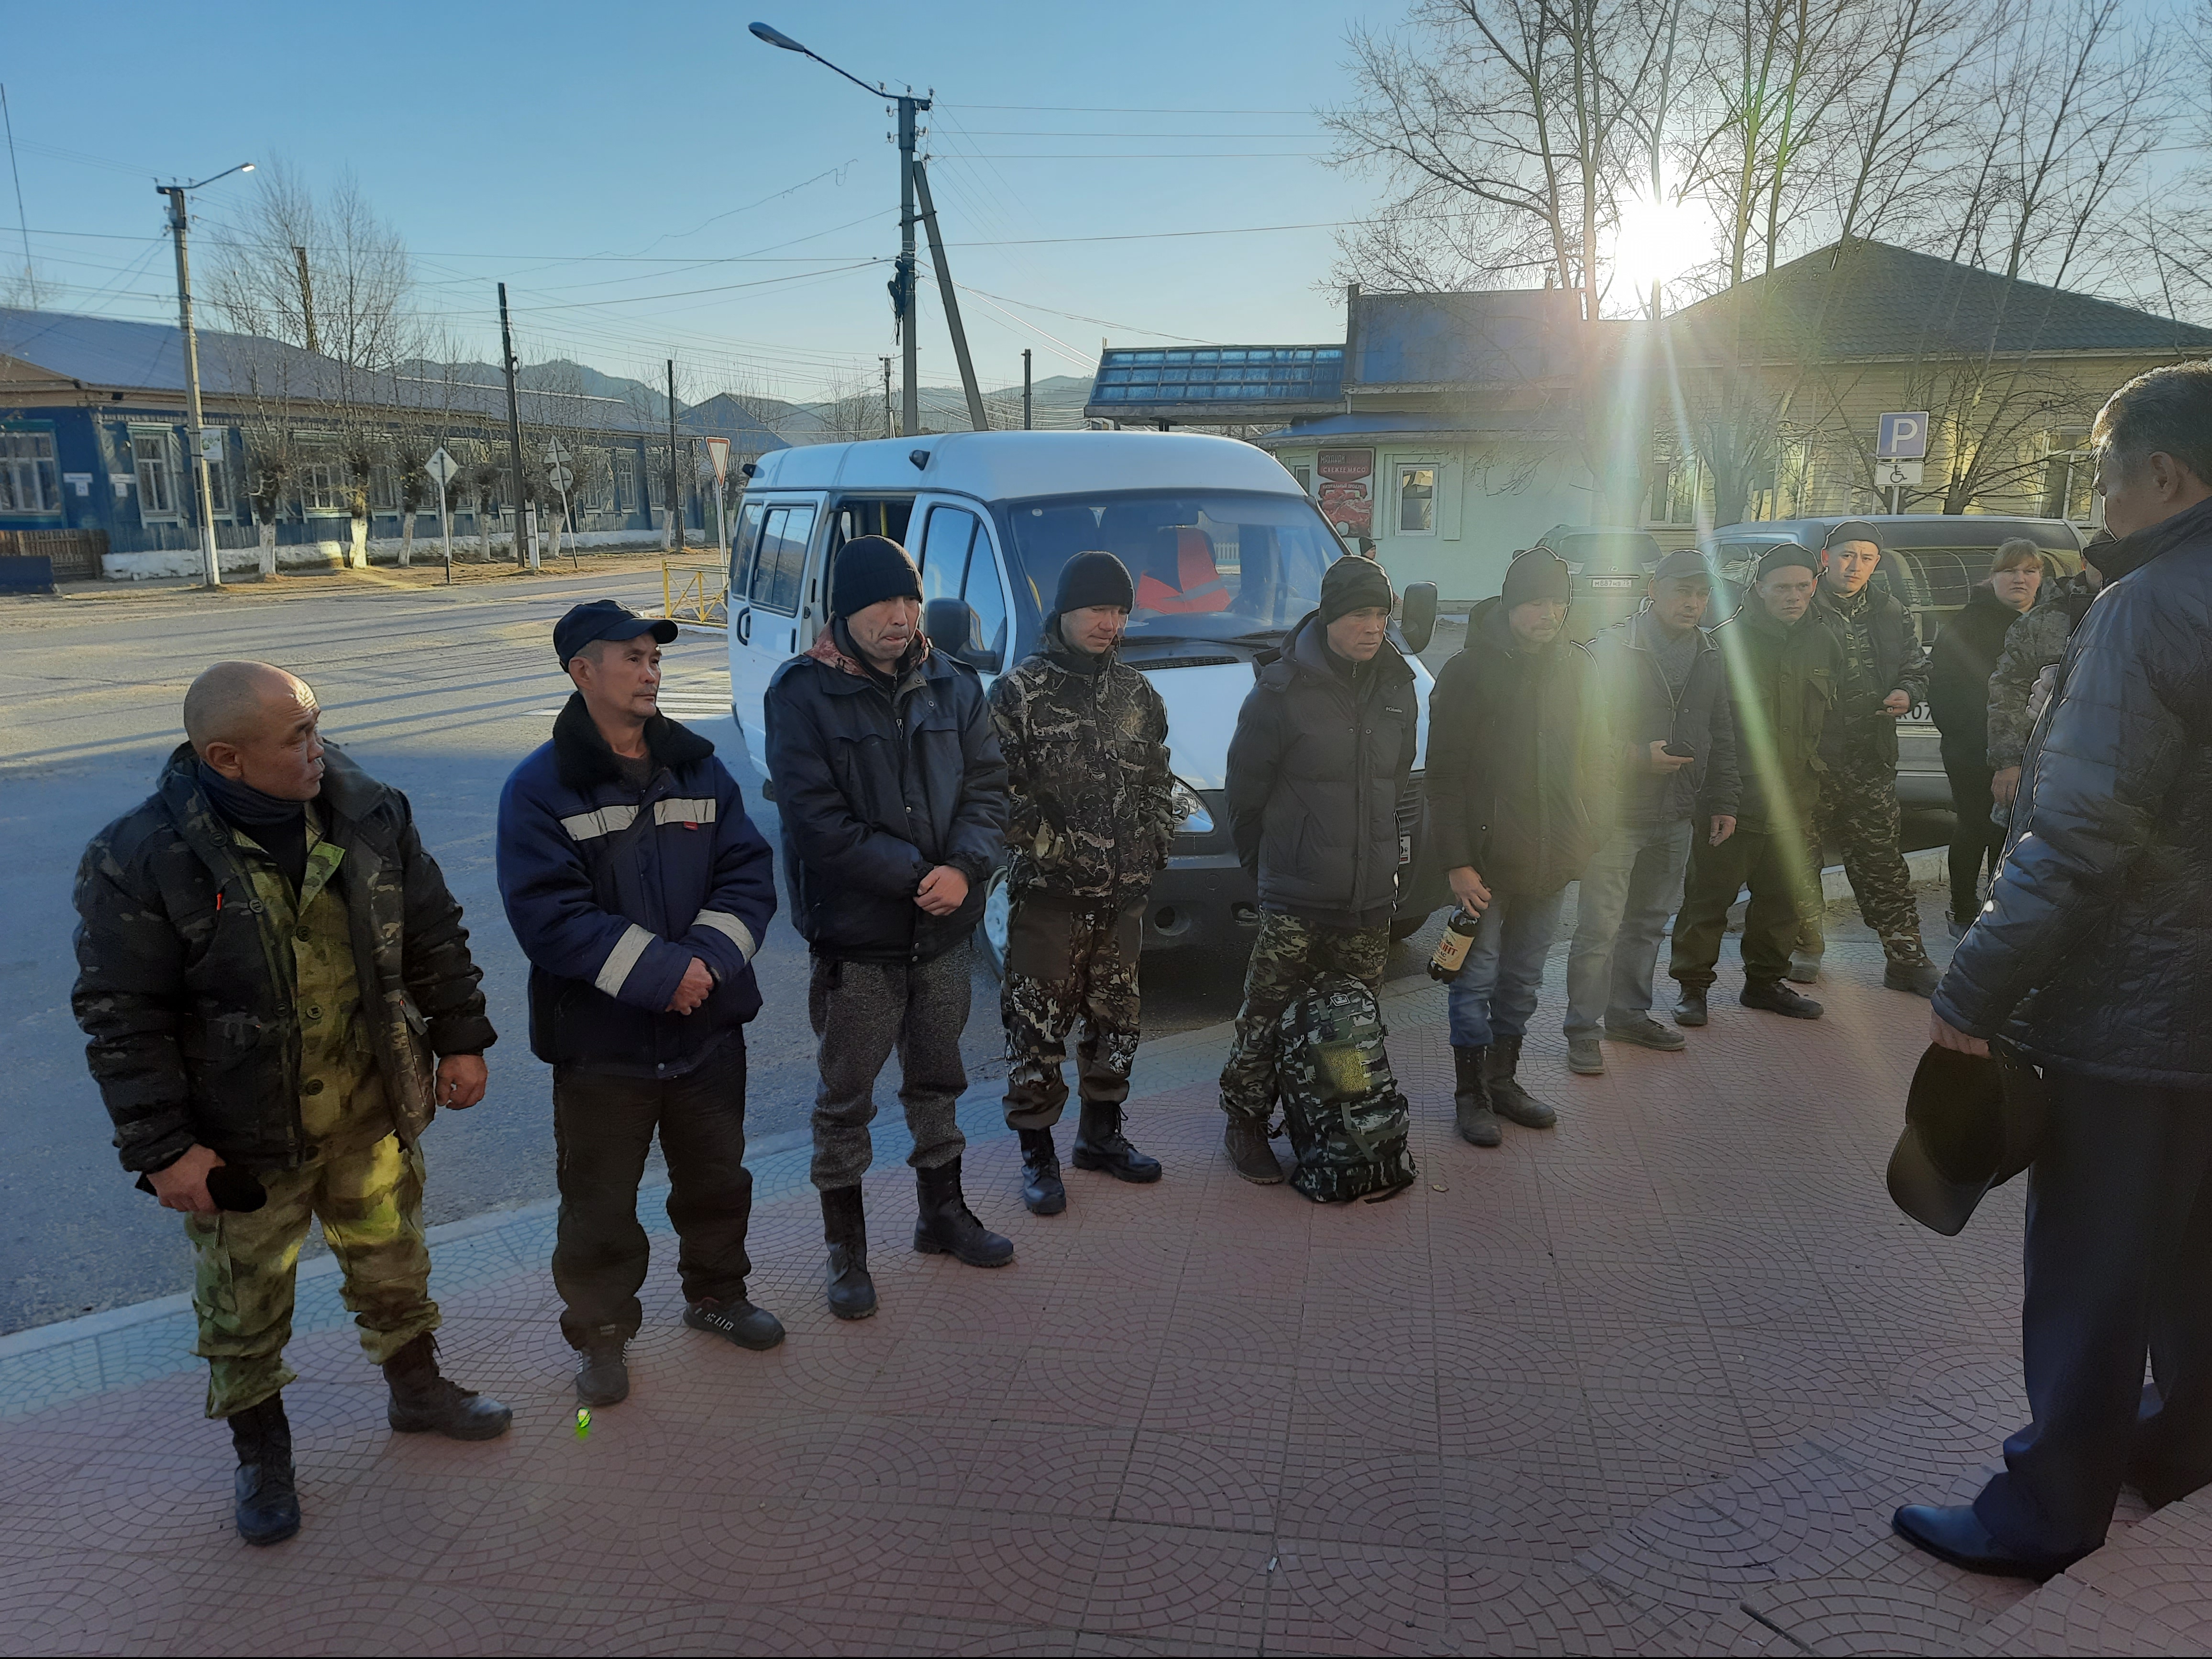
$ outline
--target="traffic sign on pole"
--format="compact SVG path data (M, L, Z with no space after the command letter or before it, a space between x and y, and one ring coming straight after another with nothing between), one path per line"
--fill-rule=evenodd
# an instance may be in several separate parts
M710 436L705 441L715 477L719 483L726 478L730 443L728 438Z
M1875 471L1878 487L1892 489L1920 486L1923 482L1924 462L1916 459L1905 460L1888 460L1878 462Z
M556 490L564 495L571 489L574 480L572 470L566 465L556 462L550 467L549 475L550 480Z
M1920 460L1926 456L1929 416L1928 411L1883 412L1879 418L1876 458L1881 460Z
M424 463L424 471L443 489L459 471L458 465L441 445L433 453Z

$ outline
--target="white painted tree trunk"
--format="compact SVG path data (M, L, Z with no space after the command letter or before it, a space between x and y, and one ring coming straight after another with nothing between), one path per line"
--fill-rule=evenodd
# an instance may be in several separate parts
M411 553L416 531L416 513L413 510L403 508L401 514L402 536L398 562L401 568L411 566Z
M273 520L258 520L259 574L264 577L273 577L276 572L276 526Z
M368 565L366 545L370 522L367 516L350 519L351 542L347 559L348 567L353 568L366 568Z

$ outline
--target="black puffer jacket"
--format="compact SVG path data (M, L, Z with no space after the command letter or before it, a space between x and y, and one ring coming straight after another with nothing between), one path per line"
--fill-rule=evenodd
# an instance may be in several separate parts
M1602 839L1611 818L1613 752L1595 690L1592 658L1586 647L1566 641L1534 653L1515 650L1504 606L1494 597L1471 612L1465 647L1444 665L1431 696L1427 775L1431 831L1440 868L1473 867L1492 891L1549 894L1574 881Z
M866 672L834 623L807 652L778 668L764 697L768 769L775 787L794 927L820 956L853 960L929 961L966 939L981 915L987 878L1001 854L1007 813L1006 774L982 687L975 669L918 641L888 691ZM970 884L966 902L950 916L931 917L914 902L921 878L939 864L959 869Z
M1643 828L1736 814L1741 793L1736 741L1723 657L1709 632L1696 629L1691 669L1679 693L1669 687L1651 644L1656 623L1646 610L1599 632L1589 646L1619 770L1614 821L1626 827ZM1696 757L1690 765L1660 775L1650 769L1650 744L1657 739L1689 750Z
M154 796L100 831L87 847L76 881L77 979L72 1002L126 1170L161 1170L197 1143L248 1170L296 1169L306 1153L298 1105L301 1045L292 991L251 877L196 779L192 750L182 745L172 756ZM421 1048L438 1055L480 1052L495 1042L459 906L419 839L406 796L378 782L331 744L319 804L329 838L345 850L337 878L346 901L364 1016L399 1134L411 1146L434 1112Z
M1984 584L1976 586L1966 607L1945 621L1930 653L1928 699L1930 713L1941 733L1943 755L1951 763L1978 767L1986 762L1991 678L2002 654L2008 633L2022 615L1997 599L1992 589Z
M1984 911L1959 945L1934 1000L1936 1011L1957 1029L1984 1037L2008 1030L2035 1060L2090 1076L2181 1090L2212 1088L2212 501L2122 540L2115 550L2143 560L2101 592L2069 642L2054 696L2028 744L2005 860Z
M1371 662L1350 678L1335 668L1317 611L1292 628L1277 660L1261 669L1241 709L1227 759L1226 802L1239 860L1256 876L1261 902L1325 927L1369 927L1387 924L1395 906L1401 835L1410 832L1413 805L1411 773L1418 750L1418 702L1413 668L1387 640Z

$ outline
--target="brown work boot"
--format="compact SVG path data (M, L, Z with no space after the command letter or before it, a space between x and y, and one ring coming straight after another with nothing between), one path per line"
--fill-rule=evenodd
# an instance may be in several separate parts
M1280 1184L1285 1177L1270 1143L1264 1116L1234 1112L1228 1114L1224 1145L1238 1176L1255 1184Z

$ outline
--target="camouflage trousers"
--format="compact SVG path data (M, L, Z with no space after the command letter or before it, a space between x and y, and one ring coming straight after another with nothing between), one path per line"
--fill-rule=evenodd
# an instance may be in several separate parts
M196 1255L193 1298L198 1322L198 1353L210 1362L207 1416L224 1419L272 1396L297 1377L283 1357L292 1332L297 1260L312 1218L317 1221L343 1273L343 1300L359 1326L361 1346L371 1361L381 1364L418 1335L438 1328L441 1316L427 1293L430 1264L422 1223L424 1168L420 1153L389 1133L378 1140L325 1141L299 1170L264 1174L268 1203L258 1212L187 1217L186 1228Z
M1813 828L1815 869L1820 862L1818 849L1831 841L1840 846L1844 870L1863 921L1881 939L1886 957L1893 962L1918 963L1926 959L1908 870L1899 846L1901 826L1894 766L1875 757L1847 757L1819 775L1819 793ZM1817 955L1825 948L1818 908L1798 930L1798 949Z
M1025 896L1015 900L1010 921L1007 960L1001 997L1009 1066L1004 1103L1006 1122L1017 1130L1049 1128L1060 1120L1069 1091L1063 1073L1066 1038L1080 1020L1084 1030L1078 1049L1078 1085L1084 1102L1118 1105L1126 1101L1139 1034L1139 963L1144 905Z
M1266 1117L1274 1102L1277 1030L1283 1010L1315 974L1333 968L1380 990L1390 944L1389 926L1359 929L1328 928L1279 911L1261 913L1259 933L1251 953L1229 1054L1220 1078L1221 1104L1229 1114Z

